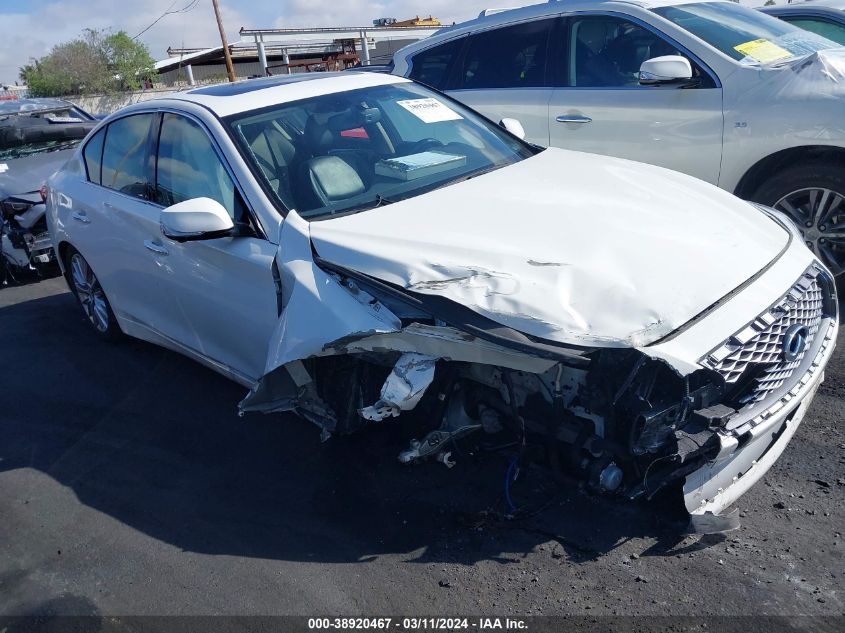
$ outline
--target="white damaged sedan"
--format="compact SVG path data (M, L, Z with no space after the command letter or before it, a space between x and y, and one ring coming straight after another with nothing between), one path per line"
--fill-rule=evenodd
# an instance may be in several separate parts
M451 441L472 433L501 433L519 459L539 458L596 493L647 499L663 489L679 489L693 518L718 516L764 474L788 444L823 378L839 325L832 277L784 217L680 173L614 158L533 146L448 98L405 79L370 72L273 77L198 89L128 107L102 122L48 186L48 221L59 262L88 322L102 337L133 336L179 351L250 388L240 411L294 411L319 426L325 438L411 412L430 421L430 431L398 456L404 463L434 458L449 465Z

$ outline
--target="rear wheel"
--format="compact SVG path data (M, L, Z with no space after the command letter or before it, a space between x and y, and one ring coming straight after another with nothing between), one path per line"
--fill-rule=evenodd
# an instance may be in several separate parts
M116 340L122 335L107 298L96 276L88 263L80 253L74 249L69 249L66 258L66 268L69 284L81 308L86 320L98 335L105 339Z
M756 201L774 208L787 214L799 228L807 245L828 267L838 277L845 269L845 167L820 163L811 163L787 168L777 173L762 184L751 198Z

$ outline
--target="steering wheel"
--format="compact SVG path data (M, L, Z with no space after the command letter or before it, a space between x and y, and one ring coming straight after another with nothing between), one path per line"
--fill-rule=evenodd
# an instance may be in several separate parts
M427 149L435 147L442 147L443 143L437 139L431 138L423 138L413 143L410 149L409 153L416 153L421 152Z

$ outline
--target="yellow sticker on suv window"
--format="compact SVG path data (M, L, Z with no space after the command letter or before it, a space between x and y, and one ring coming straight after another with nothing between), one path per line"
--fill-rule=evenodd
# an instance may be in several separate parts
M735 50L761 63L768 63L787 58L792 57L791 53L770 41L765 39L758 39L735 46Z

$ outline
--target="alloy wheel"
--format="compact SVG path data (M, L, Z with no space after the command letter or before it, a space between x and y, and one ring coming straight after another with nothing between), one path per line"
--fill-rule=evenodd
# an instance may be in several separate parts
M835 276L845 271L845 199L842 194L828 188L812 187L792 192L784 196L773 207L789 215L801 231L807 245L828 267Z
M88 320L100 332L105 333L109 327L109 318L108 305L103 291L96 277L88 264L80 254L76 253L71 256L71 275L78 300Z

